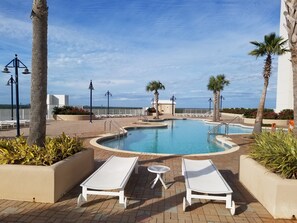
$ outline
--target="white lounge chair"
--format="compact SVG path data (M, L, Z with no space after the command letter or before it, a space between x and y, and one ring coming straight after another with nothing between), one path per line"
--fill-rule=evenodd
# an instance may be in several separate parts
M233 191L224 179L211 160L192 160L182 158L182 173L185 178L186 190L186 196L183 200L183 209L185 212L187 205L192 205L192 200L193 198L213 200L222 200L226 202L226 208L230 209L231 214L234 215L235 213L235 203L232 199L232 195Z
M123 157L111 156L108 160L81 184L82 190L82 194L79 195L77 202L78 207L82 205L83 203L87 202L87 195L90 194L96 195L117 196L119 197L119 203L124 205L125 209L127 204L127 199L124 195L124 189L134 169L137 174L138 172L138 157Z

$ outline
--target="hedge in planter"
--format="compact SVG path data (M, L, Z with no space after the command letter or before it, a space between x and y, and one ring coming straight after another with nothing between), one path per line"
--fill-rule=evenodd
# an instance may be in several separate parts
M250 157L243 155L240 157L239 180L248 190L270 213L275 218L282 218L289 219L297 217L297 196L296 191L297 185L296 174L297 162L296 151L297 141L294 135L281 131L275 132L263 132L262 134L256 135L255 142L251 149Z
M54 116L55 115L89 115L90 113L90 112L81 108L72 106L64 106L60 107L54 107L52 112Z
M8 140L0 140L0 165L0 173L1 177L0 186L0 199L40 202L53 203L57 201L74 186L90 174L94 168L94 151L91 149L84 149L81 142L76 138L72 138L64 134L55 138L47 138L44 148L40 148L36 146L28 146L24 137Z
M0 139L0 164L11 164L34 165L47 166L62 160L74 154L83 150L82 144L80 140L76 138L70 137L64 134L54 138L47 137L45 143L44 148L41 148L35 145L29 146L25 138L21 136L21 137L13 139Z
M251 151L250 156L252 158L264 166L268 169L277 174L278 174L284 178L291 179L297 179L297 138L292 134L282 131L275 132L263 132L262 134L256 135L254 144Z

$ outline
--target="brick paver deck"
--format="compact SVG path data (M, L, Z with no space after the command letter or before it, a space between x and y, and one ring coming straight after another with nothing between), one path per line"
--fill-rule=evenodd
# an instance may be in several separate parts
M249 137L242 135L232 136L233 141L241 146L240 150L226 155L206 156L195 156L190 158L197 159L212 159L213 161L233 190L233 198L236 203L236 213L233 217L222 202L203 200L199 201L195 199L193 205L188 207L185 213L182 209L182 201L185 194L185 186L183 177L181 174L181 160L182 156L168 156L138 155L140 162L139 174L133 173L126 187L125 194L128 198L128 204L126 210L118 202L118 198L114 197L98 196L92 195L88 197L88 202L81 207L76 207L77 196L81 193L81 188L78 184L68 193L64 196L56 204L49 204L17 201L5 200L0 200L0 222L74 222L156 222L199 222L204 223L229 222L240 223L297 222L296 220L274 220L264 207L248 192L238 180L239 156L248 152L249 146L252 141ZM132 156L136 155L124 153L116 153L109 151L99 149L90 145L89 140L104 131L103 126L105 120L96 120L91 124L86 121L74 122L52 121L48 123L47 130L47 135L56 135L64 132L70 135L76 135L84 139L84 143L85 147L93 148L95 152L95 157L96 165L99 166L111 155ZM165 174L165 181L169 187L166 191L159 181L154 189L150 189L149 183L154 179L155 175L147 171L147 167L153 164L162 164L170 167L171 171ZM122 126L129 125L138 119L133 118L124 118L120 119L116 119ZM15 136L15 130L8 131L0 131L2 137ZM28 135L28 129L24 128L22 131L24 135Z

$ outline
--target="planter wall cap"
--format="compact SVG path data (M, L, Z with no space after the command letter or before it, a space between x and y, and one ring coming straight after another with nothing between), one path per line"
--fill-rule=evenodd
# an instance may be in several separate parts
M53 116L55 120L70 121L86 120L89 120L90 119L90 115L55 115ZM94 115L92 117L94 121L97 118Z

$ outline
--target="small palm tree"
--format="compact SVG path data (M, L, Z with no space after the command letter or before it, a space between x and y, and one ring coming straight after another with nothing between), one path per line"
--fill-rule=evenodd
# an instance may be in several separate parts
M289 50L285 49L286 40L283 40L283 38L278 36L277 37L275 33L270 33L272 34L265 35L264 38L264 42L251 41L250 43L257 47L248 54L257 57L255 58L266 56L265 61L264 69L263 72L264 84L261 97L258 108L254 126L253 133L259 133L262 131L262 127L263 115L266 97L268 85L269 83L269 79L271 75L272 63L272 56L275 55L282 55L288 51Z
M210 77L209 82L207 86L208 90L214 91L213 92L213 102L214 104L213 121L216 122L220 120L219 108L220 100L220 92L225 88L223 87L229 85L230 81L226 79L224 74L220 74L215 77L213 76Z
M43 147L45 142L46 130L46 114L47 108L46 104L47 90L47 39L48 17L48 9L46 0L33 0L33 6L31 15L33 26L32 60L31 90L31 93L30 124L28 142L30 145L35 144Z
M296 25L297 23L297 14L296 12L297 0L285 0L286 11L284 13L286 20L286 27L288 34L289 46L291 54L291 58L293 75L293 90L294 118L294 123L295 123L293 131L296 136L297 134L297 83L297 29Z
M158 97L159 95L158 90L165 90L165 86L159 81L152 81L148 83L146 87L146 91L149 92L154 92L155 102L156 115L156 119L159 119L158 102L159 98Z

